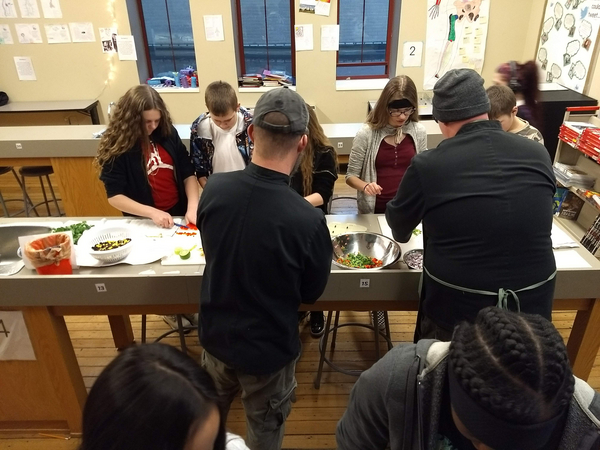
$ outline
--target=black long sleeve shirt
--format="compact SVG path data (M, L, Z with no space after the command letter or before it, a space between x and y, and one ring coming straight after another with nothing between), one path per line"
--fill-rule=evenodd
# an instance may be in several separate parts
M497 121L478 121L463 125L455 137L442 141L438 147L415 156L402 181L396 196L387 206L386 217L397 241L406 242L417 224L422 221L425 241L424 264L432 275L446 282L468 288L495 292L500 288L516 290L546 280L556 269L551 242L553 196L556 184L548 154L541 144L503 131ZM438 325L449 330L460 320L473 320L480 308L496 304L497 297L477 295L442 286L425 275L422 297L424 313ZM518 294L523 312L540 314L550 320L554 286L553 280L536 289Z
M200 200L197 224L200 230L206 261L201 290L199 335L202 345L209 353L229 366L249 375L262 375L274 373L299 356L300 344L297 321L297 311L301 303L314 303L322 294L326 286L331 268L332 246L324 215L290 188L288 176L250 163L245 170L211 175Z

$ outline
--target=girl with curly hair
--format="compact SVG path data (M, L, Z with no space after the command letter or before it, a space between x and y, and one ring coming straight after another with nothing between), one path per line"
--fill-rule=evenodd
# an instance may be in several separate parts
M150 218L156 225L166 228L173 227L173 216L184 216L188 223L195 223L199 196L199 188L189 154L172 124L169 113L160 95L148 85L139 85L128 90L119 100L113 111L109 124L101 139L95 163L100 170L100 178L105 186L109 203L126 214Z
M450 343L431 340L397 346L361 376L352 390L348 408L338 425L336 435L339 449L395 449L450 450L454 449L501 450L590 450L600 448L600 396L585 382L573 376L562 337L550 322L538 315L519 314L494 307L487 307L479 312L474 323L463 322L456 326Z

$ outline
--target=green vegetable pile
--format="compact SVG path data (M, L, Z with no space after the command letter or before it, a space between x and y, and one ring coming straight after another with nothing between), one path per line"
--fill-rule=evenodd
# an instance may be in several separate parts
M72 231L73 238L74 244L77 244L79 239L84 231L91 229L95 225L88 225L86 221L84 221L79 223L68 226L51 229L52 234L53 233L57 232Z
M374 268L381 267L384 263L380 260L366 256L360 253L350 253L344 257L337 258L337 262L346 266L354 268Z
M420 235L422 232L422 231L418 229L414 229L412 232L413 235L416 236Z

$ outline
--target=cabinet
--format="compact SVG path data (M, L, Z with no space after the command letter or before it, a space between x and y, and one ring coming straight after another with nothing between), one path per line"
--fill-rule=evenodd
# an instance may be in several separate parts
M559 138L558 141L554 162L557 162L574 166L578 169L588 174L597 178L592 191L600 192L600 153L597 160L589 156L579 149L576 144ZM576 220L559 219L564 226L574 235L580 240L600 213L600 205L593 200L583 195L583 191L574 187L568 189L584 201L580 214ZM600 127L600 119L597 115L599 107L593 106L588 107L568 107L564 116L564 121L577 122L586 122L596 126Z

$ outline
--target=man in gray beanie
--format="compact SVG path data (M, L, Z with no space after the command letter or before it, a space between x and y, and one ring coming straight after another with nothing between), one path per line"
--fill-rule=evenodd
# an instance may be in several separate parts
M434 86L433 115L446 139L436 148L415 156L402 181L395 197L387 206L386 217L396 240L407 243L415 226L422 222L425 242L423 281L415 341L422 337L450 340L454 325L463 320L473 321L480 309L491 305L541 315L550 320L556 270L551 241L553 195L556 185L548 152L540 144L503 131L499 122L488 120L489 103L481 76L471 69L455 69L446 73Z

